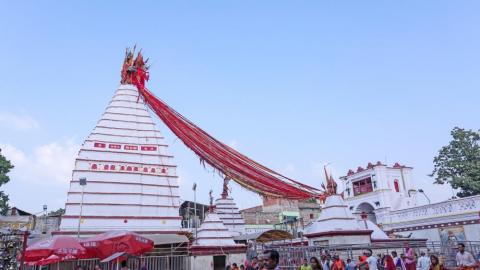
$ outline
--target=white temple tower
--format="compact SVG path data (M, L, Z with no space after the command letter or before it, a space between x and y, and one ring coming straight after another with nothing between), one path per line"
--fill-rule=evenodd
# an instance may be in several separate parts
M173 157L167 153L167 147L161 134L157 129L148 111L135 86L128 84L122 84L115 93L105 112L92 132L84 142L76 160L69 189L66 206L66 212L62 219L59 233L68 234L77 234L79 219L81 215L80 228L81 234L87 234L119 229L147 233L171 233L180 231L179 201L178 182ZM80 178L86 178L87 183L84 188L82 200L82 187L79 183Z
M215 212L228 230L231 232L234 237L240 235L245 234L245 221L242 216L236 204L232 198L228 196L228 179L225 179L224 182L223 191L220 198L215 200Z
M234 241L233 235L220 219L218 215L212 211L209 212L198 231L197 238L190 248L190 251L193 256L191 261L192 263L192 269L225 269L226 264L236 263L239 265L245 261L246 246L242 244L236 244Z
M372 228L364 225L355 219L342 198L341 195L335 194L331 194L326 199L325 203L322 208L319 218L307 227L306 226L304 235L309 239L309 245L321 245L344 244L360 243L365 244L370 244L371 240L371 234L374 232Z

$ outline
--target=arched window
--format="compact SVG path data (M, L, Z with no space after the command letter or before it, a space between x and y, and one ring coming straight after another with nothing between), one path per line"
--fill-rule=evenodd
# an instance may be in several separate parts
M155 168L152 168L150 171L151 173L155 173L156 172Z
M121 171L125 170L125 166L121 166L120 169Z
M108 170L109 169L109 165L104 165L104 170Z
M395 179L394 182L394 187L396 192L400 192L399 182L398 179Z
M143 168L143 172L148 173L148 169L149 168L145 167Z
M91 167L92 170L96 170L97 168L97 164L92 164Z
M110 170L115 170L115 165L110 165Z
M161 171L161 173L166 173L166 169L164 168L162 168Z
M132 171L132 167L131 166L127 166L127 171Z

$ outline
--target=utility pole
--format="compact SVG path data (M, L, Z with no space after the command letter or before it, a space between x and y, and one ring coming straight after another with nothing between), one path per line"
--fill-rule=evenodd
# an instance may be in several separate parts
M84 191L85 187L87 183L87 179L84 177L79 179L79 183L82 189L81 194L80 210L79 215L78 223L77 238L80 238L80 232L82 216L83 209Z
M197 221L196 223L197 212L196 195L196 191L197 185L198 184L194 183L192 189L194 192L194 214L195 226L194 224L195 228L195 243L197 243Z
M46 234L47 228L46 230L47 226L47 220L48 216L47 209L48 209L47 205L43 205L44 217L44 222L42 230L43 235L44 234Z

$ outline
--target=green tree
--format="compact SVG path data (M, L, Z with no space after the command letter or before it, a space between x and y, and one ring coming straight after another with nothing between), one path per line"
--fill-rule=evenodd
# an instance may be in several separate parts
M461 128L455 127L451 132L453 139L448 145L441 148L438 155L434 159L434 169L431 176L435 177L435 184L440 184L449 183L453 188L461 190L456 195L460 197L465 197L480 194L480 135L479 131L467 130Z
M55 211L52 211L47 215L52 216L63 215L65 213L65 209L64 208L60 208Z
M5 158L1 153L1 148L0 151L0 186L1 186L9 182L10 180L9 176L7 175L14 166L12 165L10 161ZM2 189L0 192L0 214L4 215L7 213L9 206L8 207L8 202L9 198L7 194L6 195Z

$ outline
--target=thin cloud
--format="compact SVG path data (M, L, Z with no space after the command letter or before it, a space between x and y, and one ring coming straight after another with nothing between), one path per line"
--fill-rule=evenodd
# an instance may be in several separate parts
M2 149L2 153L6 158L10 160L15 167L10 174L10 178L15 181L25 182L27 184L33 181L41 182L46 185L64 185L69 183L74 165L74 161L80 147L71 140L61 142L55 142L35 147L32 152L27 152L16 147L10 144L0 144L0 149Z
M29 115L25 113L20 114L16 114L8 112L0 112L0 126L17 129L18 130L22 130L22 131L35 129L39 128L39 124L38 123L34 118Z

